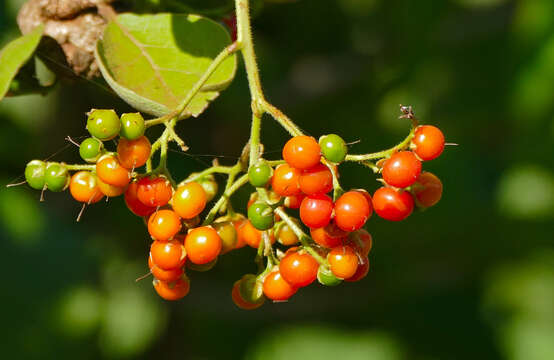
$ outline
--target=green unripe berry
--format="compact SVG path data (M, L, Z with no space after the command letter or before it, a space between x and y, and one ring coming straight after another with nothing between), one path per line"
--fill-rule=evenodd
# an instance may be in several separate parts
M87 125L87 129L92 136L97 138L103 141L111 140L119 134L121 126L120 120L114 110L103 110L95 109L90 112L88 116Z
M145 121L143 117L140 113L125 113L121 115L121 126L120 135L125 138L129 140L134 140L139 138L144 135L145 129Z
M88 162L92 163L96 162L101 155L103 151L103 144L100 140L91 137L84 140L80 145L79 149L79 153L82 159Z
M221 254L226 253L236 248L238 237L236 229L234 225L231 221L224 221L222 222L215 222L211 225L217 232L220 238L222 243Z
M45 183L45 179L46 165L43 161L37 160L32 160L26 165L25 172L25 178L30 187L37 190L43 190Z
M339 136L335 134L323 135L319 140L319 143L323 156L328 160L334 163L338 163L342 162L345 158L348 150L345 141Z
M187 262L187 267L192 270L194 271L201 272L205 272L210 270L214 267L217 262L218 258L215 258L215 259L208 263L204 264L195 264L190 261Z
M273 170L264 160L260 160L260 161L250 167L248 171L249 182L250 182L252 186L257 187L264 187L268 182L271 178L273 174Z
M52 162L46 165L45 179L46 187L51 191L55 192L59 192L65 190L69 184L70 176L66 167L59 163Z
M342 280L336 277L327 266L320 265L317 275L318 282L326 286L335 286L339 285L342 281Z
M258 281L256 275L250 274L246 274L241 278L240 283L238 288L241 298L247 302L254 304L258 304L265 301L263 294L263 285L261 281Z
M203 188L206 194L206 199L208 203L210 201L217 195L218 191L218 184L213 175L210 174L202 178L197 180L197 181Z
M267 230L273 227L274 223L274 218L273 209L267 204L263 202L254 202L248 209L248 218L252 224L255 228L262 231Z

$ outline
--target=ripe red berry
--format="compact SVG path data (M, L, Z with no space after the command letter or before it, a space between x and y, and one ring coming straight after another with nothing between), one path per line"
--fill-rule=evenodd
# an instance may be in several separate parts
M151 215L148 221L148 229L149 233L153 239L160 241L167 241L173 238L181 229L181 220L177 214L173 211L168 209L163 209L157 211Z
M293 287L286 281L282 277L279 270L275 270L266 276L263 283L263 291L265 296L270 299L274 301L283 301L288 300L291 296L295 294L298 288Z
M306 170L312 168L320 162L321 154L321 149L317 141L313 137L307 136L295 136L286 143L283 149L283 158L290 166L300 170Z
M154 212L157 208L144 205L138 198L137 194L138 186L137 182L132 182L128 187L126 191L124 196L125 202L130 211L134 213L135 215L145 217L143 216L148 216Z
M418 126L415 132L412 142L414 151L421 160L428 161L437 158L442 152L444 150L445 140L444 136L441 130L434 126L428 125Z
M300 207L301 203L305 196L304 194L299 194L297 195L288 196L285 198L284 205L288 208L293 209L297 209Z
M429 172L423 172L418 178L416 182L412 187L412 193L414 194L417 205L424 208L430 207L438 203L442 196L443 187L442 183L438 177L433 174Z
M280 262L279 269L281 275L292 287L303 287L309 285L316 279L319 266L318 262L313 257L307 253L299 251L289 251Z
M187 257L192 263L201 265L202 264L206 264L216 259L220 252L222 247L222 242L216 230L209 226L203 226L190 230L185 239L185 248Z
M322 195L307 196L302 202L300 208L300 218L305 225L311 228L320 228L326 226L330 222L333 210L333 204L332 200L329 196L321 194Z
M409 192L405 191L397 190L387 187L382 187L376 191L373 197L373 206L377 214L384 219L391 221L400 221L408 217L412 213L414 206L414 201Z
M402 151L392 155L389 159L386 160L383 166L382 175L385 182L389 185L399 188L404 188L413 184L417 179L421 172L421 163L414 154L412 151Z
M190 282L186 276L184 275L176 281L168 282L162 281L154 278L153 285L159 296L166 300L173 301L178 300L182 298L188 294L190 290Z
M340 196L335 203L334 209L335 213L335 221L337 226L344 231L353 231L361 228L366 222L372 213L372 206L361 192L355 191L349 191Z
M173 195L173 189L169 181L164 177L145 177L138 180L137 197L144 205L151 207L158 207L166 205Z
M299 183L301 191L305 194L308 195L325 194L329 192L333 189L333 179L332 174L328 167L320 163L317 164L317 165L309 169L303 171L299 178Z
M153 263L157 266L163 270L170 270L182 267L184 265L186 257L185 256L185 250L183 245L181 241L175 240L165 242L159 241L154 241L151 245L150 251Z
M351 277L355 274L358 267L358 256L356 252L349 246L339 246L332 249L329 253L327 257L329 263L330 269L335 276L340 279L347 279Z
M281 196L291 196L300 194L301 192L299 184L300 171L292 167L287 164L280 164L275 170L271 180L271 185L274 192Z

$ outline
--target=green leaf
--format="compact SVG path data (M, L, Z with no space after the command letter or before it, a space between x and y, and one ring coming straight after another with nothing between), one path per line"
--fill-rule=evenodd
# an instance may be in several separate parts
M7 44L0 52L0 101L5 96L10 86L11 82L17 74L20 68L27 62L34 52L39 43L43 33L44 26L42 25L33 30L33 31Z
M169 14L143 15L124 14L119 16L106 27L102 38L97 44L96 57L99 67L106 81L119 96L132 106L141 111L156 116L162 116L178 108L196 83L205 72L213 60L231 41L228 32L219 24L209 19L197 15ZM228 86L234 77L237 65L235 54L226 59L210 77L202 89L197 93L189 104L184 115L198 116L219 93Z

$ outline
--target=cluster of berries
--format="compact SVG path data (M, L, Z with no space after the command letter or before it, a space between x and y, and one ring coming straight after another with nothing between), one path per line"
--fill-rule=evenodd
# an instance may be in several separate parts
M343 190L339 184L338 165L347 159L347 145L340 136L333 134L322 136L319 141L309 136L295 136L286 143L282 151L283 160L270 161L260 158L252 162L248 168L239 161L240 171L248 172L244 176L255 189L247 205L247 216L235 213L225 194L218 202L227 205L214 208L202 223L201 216L208 203L218 194L218 185L212 174L215 170L191 175L179 184L169 180L164 173L148 168L140 175L136 170L149 162L153 148L145 133L146 124L140 113L123 114L120 118L113 110L92 110L87 118L87 129L92 136L81 142L79 152L88 165L73 165L35 160L28 163L25 171L26 181L33 189L61 191L68 187L73 198L85 205L97 202L103 198L124 195L125 203L132 213L145 219L152 242L148 262L156 292L165 300L177 300L187 295L191 285L185 270L205 271L212 268L220 255L247 246L257 249L259 274L247 274L235 283L232 289L232 297L236 305L244 309L253 309L262 305L265 300L286 301L300 289L318 280L322 285L335 286L344 281L358 281L367 275L369 268L368 256L372 246L372 237L363 227L374 211L385 220L398 221L410 216L415 205L424 208L437 204L442 194L442 184L436 176L428 172L421 172L421 162L437 158L444 149L444 136L437 127L426 125L417 127L406 145L388 152L375 165L385 185L371 195L364 189ZM117 151L106 151L104 142L117 138ZM228 213L214 220L216 211ZM288 215L286 211L296 212L297 218ZM309 229L309 237L303 230L303 226ZM268 260L264 271L264 256Z

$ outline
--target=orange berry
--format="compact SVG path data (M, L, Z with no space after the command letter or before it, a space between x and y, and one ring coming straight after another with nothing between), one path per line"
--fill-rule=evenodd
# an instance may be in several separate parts
M262 232L254 227L249 220L245 220L238 225L237 230L238 242L243 242L253 248L257 249L262 238ZM275 241L275 237L270 232L270 242L273 244Z
M281 196L288 196L299 195L301 192L299 184L299 177L301 173L300 171L292 167L287 164L280 164L275 170L273 176L271 180L271 185L274 192Z
M308 136L296 136L287 141L282 152L283 158L290 166L300 170L304 170L312 168L320 162L321 154L321 150L319 145L315 138Z
M309 169L303 171L299 178L299 185L302 192L307 195L325 194L329 192L333 189L333 179L332 174L328 167L320 163L317 164L317 165Z
M112 155L107 155L100 158L96 165L96 172L99 179L108 184L119 187L123 187L127 186L130 181L131 177L129 170L125 168L121 165L116 157Z
M329 263L330 269L336 277L342 279L346 279L351 277L355 274L358 267L358 256L356 252L349 246L339 246L332 249L329 253L327 257Z
M169 270L164 270L157 266L152 260L152 257L150 253L148 261L149 268L152 274L156 279L167 282L175 281L179 279L184 273L183 267L179 267Z
M175 240L165 242L159 241L154 241L151 245L150 251L153 263L157 266L163 270L169 270L182 267L184 265L186 257L185 258L186 253L183 245L181 241Z
M159 296L166 300L173 301L178 300L182 298L188 294L190 290L190 282L184 274L180 279L171 282L167 282L156 279L152 282L155 289Z
M159 210L151 215L148 221L148 230L150 234L155 240L162 241L167 241L173 238L181 229L181 220L177 214L173 211L168 209Z
M319 266L318 262L310 255L301 251L292 251L287 253L280 263L279 270L282 277L293 287L303 287L309 285L316 279Z
M188 259L195 264L205 264L210 262L217 258L217 257L221 251L222 246L222 242L216 230L209 226L203 226L190 230L185 239L185 248Z
M295 294L298 288L293 287L286 281L282 277L279 270L275 270L266 276L263 283L263 291L265 296L270 299L274 301L283 301L288 300L291 296Z
M204 188L198 182L190 182L178 187L173 196L172 208L184 219L190 219L200 214L205 208L207 200Z
M88 171L80 171L76 173L71 177L69 188L72 197L79 202L91 204L100 201L104 196L100 190L98 186L97 177L92 173Z
M128 140L122 137L119 141L117 148L119 162L124 168L131 169L137 168L142 166L146 163L150 156L151 148L151 144L147 137L143 136L137 139L133 140Z
M320 228L310 230L311 238L318 244L326 248L333 248L337 246L342 245L346 239L348 233L338 228L334 222L330 222L327 226Z

